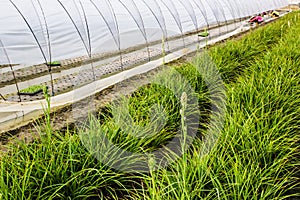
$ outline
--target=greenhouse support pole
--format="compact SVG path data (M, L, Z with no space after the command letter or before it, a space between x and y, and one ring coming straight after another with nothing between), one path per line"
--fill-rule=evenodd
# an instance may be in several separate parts
M88 54L91 64L93 76L93 80L95 81L96 79L95 75L93 62L92 59L92 51L91 44L90 31L87 19L87 16L82 3L83 2L79 1L80 4L84 15L84 18L87 32L88 42Z
M219 35L221 35L220 22L215 12L214 11L214 10L211 5L212 4L208 3L208 0L206 0L206 2L208 5L208 6L212 12L217 22L219 29Z
M50 65L48 70L50 74L51 83L52 93L51 95L54 96L54 82L52 72L51 62L52 62L51 44L50 39L50 35L47 22L46 18L45 13L40 2L40 0L37 0L39 6L41 10L45 24L46 27L46 31L48 43L46 44L48 44L49 56L49 61ZM33 3L32 1L32 3L37 15L38 15L35 7ZM39 19L41 26L42 29L42 24L40 20L40 17ZM45 40L46 42L46 37Z
M210 28L209 25L207 16L206 9L204 14L204 11L200 8L203 7L204 7L201 1L198 1L202 4L200 5L198 5L198 3L196 1L192 0L199 10L203 17L205 21L207 28L207 30Z
M148 41L146 32L143 20L141 14L133 0L131 0L132 5L134 6L142 22L142 27L140 27L140 25L137 20L132 13L128 7L120 0L118 0L127 11L130 15L134 21L135 23L138 27L146 43L146 45L148 56L148 61L152 60L151 59L149 47L149 43ZM143 31L144 29L144 33Z
M217 6L220 10L221 14L222 14L225 21L226 31L227 34L229 32L228 27L228 21L226 17L224 9L218 0L215 0L215 2L219 5Z
M240 23L241 24L243 20L242 19L242 12L241 14L239 7L240 9L240 4L238 2L240 1L234 1L236 7L237 13L236 11L237 17L237 18Z
M20 92L17 80L14 72L13 67L9 58L8 54L4 45L1 39L0 40L0 44L2 47L5 55L9 64L14 80L18 94L19 98L19 102L22 102L21 95L20 97ZM2 95L1 93L1 97L6 100Z
M114 35L113 31L109 25L108 21L106 19L103 15L98 7L93 0L90 0L90 1L93 5L101 17L105 23L112 36L115 43L118 48L119 52L119 54L121 62L122 64L122 53L120 49L120 38L118 38L119 42L118 42L116 37Z
M0 93L1 98L5 101L7 101L5 97Z
M116 27L118 34L119 45L118 46L119 53L121 66L122 71L124 71L123 58L121 48L121 35L118 22L117 19L115 11L113 8L112 4L111 4L110 0L106 0L106 2L108 5L110 9L110 11L113 16Z
M17 6L12 0L9 0L12 5L13 5L24 21L32 34L32 35L34 38L38 46L45 61L47 64L47 59L42 47L37 37L29 23L23 14ZM51 72L51 66L46 66L48 67L48 71L50 74L50 78L52 83L53 83L53 82L53 78ZM52 85L52 92L54 95L54 89L53 84Z
M232 18L233 16L233 21L235 26L233 27L237 28L236 25L236 18L233 7L232 6L230 2L228 1L226 5L230 7L229 8Z
M14 79L18 94L19 98L19 101L22 102L22 101L19 88L17 80L12 66L11 63L9 65L11 69L11 71L13 75Z
M192 5L190 3L187 5L189 5L192 12L193 12L192 15L189 11L189 9L190 8L186 7L185 3L180 0L179 1L179 3L181 3L185 10L186 10L192 21L196 30L197 33L199 31L198 24L198 23L195 12ZM198 36L197 39L198 44L200 44L200 40Z
M169 6L167 5L166 4L163 0L162 2L168 10L171 15L174 19L180 31L182 40L183 42L184 47L186 47L184 36L183 30L181 22L182 21L178 22L177 21L176 17ZM178 13L176 6L171 2L173 1L168 2L171 4L174 9L176 9L177 15Z
M163 36L164 39L167 44L168 51L170 51L168 40L168 38L167 40L168 36L167 32L164 17L163 19L162 13L156 1L153 1L157 4L155 4L160 11L161 17L162 15L163 24L163 26L157 16L156 17L155 13L151 7L151 6L148 5L145 0L142 0L143 2L150 11L154 17L156 21L157 21L160 28L162 32Z

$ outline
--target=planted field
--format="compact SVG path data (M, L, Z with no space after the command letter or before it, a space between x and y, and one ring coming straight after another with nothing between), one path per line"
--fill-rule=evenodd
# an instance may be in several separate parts
M300 67L300 39L297 35L300 31L300 12L294 12L269 25L258 29L238 40L233 40L209 49L208 53L219 70L226 89L226 97L209 90L204 77L197 70L197 66L203 63L203 56L198 54L192 62L170 66L172 73L163 74L157 80L170 83L168 88L157 84L149 84L140 88L129 97L126 108L131 117L119 115L139 126L130 127L137 137L143 131L151 136L136 138L120 128L121 125L114 120L114 116L123 110L116 110L113 104L107 105L97 117L90 117L87 126L76 131L56 132L52 131L49 110L45 110L45 120L41 125L40 138L28 144L22 142L9 146L9 150L1 155L0 199L203 199L296 199L300 197L300 145L299 125L300 99ZM112 168L104 162L104 158L95 156L96 151L86 148L82 135L92 135L98 145L97 140L103 133L112 143L134 153L149 152L166 145L176 134L179 129L184 133L191 128L183 117L192 115L199 112L197 133L187 151L175 159L167 167L143 173L136 171L124 172ZM208 154L202 155L205 137L209 128L208 121L217 109L212 109L211 103L217 100L226 101L226 111L223 126L217 140ZM150 117L153 109L166 115L164 126L158 128L159 134L151 135L154 130L140 129L151 124L160 125ZM183 92L178 97L172 91L175 80L179 85L178 90ZM190 85L192 92L185 91L184 84ZM191 105L191 98L196 98L197 103ZM155 119L163 119L162 115ZM111 160L116 163L120 160ZM185 107L188 101L190 105Z

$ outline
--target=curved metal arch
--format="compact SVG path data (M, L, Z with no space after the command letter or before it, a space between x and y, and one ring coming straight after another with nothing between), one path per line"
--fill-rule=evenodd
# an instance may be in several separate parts
M190 17L193 23L196 30L197 32L198 30L198 24L195 12L193 7L189 1L187 1L183 2L182 0L178 0L182 5L185 9ZM189 12L190 8L192 12L192 13ZM188 5L189 5L189 8L185 6Z
M241 1L232 0L234 1L234 5L236 6L236 14L238 15L237 19L238 17L240 24L242 21L242 15L239 8L240 8L239 4L240 6L239 2ZM232 8L231 0L227 1L230 2L227 4L231 5Z
M204 10L204 13L207 19L207 12L206 8L205 8L203 2L202 4L202 0L193 0L196 5L198 5L198 8L203 12ZM200 6L198 3L198 2L201 4ZM201 7L205 9L203 10L201 8Z
M192 0L195 4L197 8L198 8L204 19L206 23L207 29L209 28L209 25L206 11L203 5L201 1L200 0L197 2L200 2L201 4L201 6L196 2L198 1L196 0ZM204 8L204 13L203 10L201 8L202 5L203 9Z
M2 47L4 53L10 67L15 83L19 98L19 102L22 102L21 95L20 97L20 92L18 84L13 67L10 60L9 56L3 43L1 39L0 40L0 47ZM3 94L0 94L2 98L6 101L6 99L1 95Z
M82 35L78 27L72 17L63 3L59 0L57 0L64 10L71 21L79 36L87 52L89 52L89 48L86 44Z
M40 10L41 10L43 19L45 23L46 28L47 40L45 36L44 35L45 39L45 40L48 46L49 60L50 64L52 62L52 58L51 43L49 30L48 25L46 18L46 16L43 8L40 2L40 0L36 0L38 3ZM52 91L52 96L54 96L54 83L51 67L51 65L49 66L50 70L51 87ZM37 15L38 15L38 14L35 7L33 3L33 0L31 0L33 6L35 10ZM42 29L42 24L40 20L39 15L38 18Z
M193 7L189 1L185 1L189 3L186 4L189 5L189 8L187 7L186 6L181 0L178 0L178 1L184 8L190 17L193 23L196 30L197 32L198 30L198 24L195 12ZM199 38L197 38L199 44L200 41ZM192 12L192 14L188 11L191 10Z
M113 31L109 25L108 21L106 19L98 7L93 1L94 0L90 0L90 1L97 11L105 23L108 29L111 34L116 45L118 47L119 53L121 64L123 67L122 58L121 48L120 41L120 36L116 37L114 35ZM116 23L115 25L118 33L119 35L119 28L118 30Z
M236 18L234 8L233 9L231 2L230 4L230 0L223 1L225 2L225 5L227 5L231 14L232 17L235 21Z
M243 18L248 17L250 15L248 10L245 11L247 12L243 12L243 8L242 3L241 1L237 1L233 0L235 1L235 5L237 5L239 14L240 14L240 17Z
M151 55L150 56L149 44L146 31L142 16L135 3L133 0L130 0L133 6L136 10L142 23L141 25L139 24L137 20L132 13L126 6L122 1L123 0L118 0L127 11L130 15L138 27L143 36L146 43L148 56L148 60L150 61Z
M26 18L16 4L11 0L9 0L10 2L17 11L23 20L26 24L26 25L29 29L36 42L45 61L45 63L48 63L48 61L44 51L37 37L29 23ZM49 66L47 65L48 70L50 77L51 81L52 85L51 83L52 91L52 95L54 95L53 76L52 78L51 66Z
M92 51L91 40L89 27L88 23L87 16L82 3L81 0L79 0L80 5L83 12L84 18L86 29L88 42L88 46L89 50L88 52L90 57L91 57Z
M157 8L160 14L162 22L163 22L163 25L165 29L164 30L166 31L166 35L167 35L167 31L166 22L162 11L158 3L157 4L157 0L153 0L153 1L155 4L155 5ZM142 0L144 1L146 0ZM166 38L167 40L167 37Z
M254 6L250 6L250 9L248 10L250 10L248 14L250 16L254 14L255 13L253 7ZM249 8L248 6L247 8Z
M279 1L277 1L273 0L274 4L274 5L276 8L275 9L282 4L279 4Z
M260 8L260 4L259 1L255 1L255 4L257 8ZM256 12L256 9L254 14L260 14Z
M40 15L39 15L36 7L33 1L34 0L31 0L31 3L34 9L34 11L36 15L41 29L43 33L43 37L47 46L49 55L50 56L51 52L50 54L49 35L48 28L47 24L43 10L40 4L39 5L39 7L42 13L43 21L45 22L46 28L46 34L48 38L48 40L46 37L44 33L44 30L41 19L40 20ZM51 62L51 58L49 57L49 61ZM37 2L39 3L41 2Z
M228 20L227 20L224 8L220 3L218 0L214 0L214 2L215 2L220 6L216 6L220 9L222 16L223 14L223 17L225 21L226 29L228 33Z
M240 12L244 15L243 19L244 18L251 16L251 12L248 8L245 13ZM241 9L243 7L241 2L238 2L240 6Z
M65 11L71 21L77 32L84 46L89 57L90 59L92 54L91 49L91 44L89 32L89 28L85 11L82 4L80 0L79 1L80 4L84 15L85 22L88 40L88 44L86 44L82 35L78 27L73 19L71 15L68 11L66 7L64 5L60 0L57 0L62 7ZM93 75L93 79L95 80L95 76L93 64L91 64L92 68ZM79 11L75 1L73 1L74 4L77 9L78 13ZM83 23L82 18L81 20L80 12L79 14L80 18L82 23Z
M205 0L203 1L207 1L206 2L208 6L212 12L216 20L218 25L220 26L220 21L215 12L214 11L214 10L211 5L209 2L208 4L209 0Z
M219 27L219 34L221 32L220 29L220 22L214 11L212 7L208 2L209 1L205 0L208 6L212 12L216 20Z
M168 37L167 30L164 17L163 16L162 12L159 6L155 0L152 1L155 2L156 7L159 9L160 13L160 14L162 17L163 24L161 24L160 20L159 20L155 14L155 13L151 7L147 4L145 0L142 0L142 1L150 11L158 23L162 31L164 39L163 37L163 40L166 40L167 44L168 44L167 40ZM169 49L169 45L168 45L168 49Z
M88 27L85 27L84 22L85 19L82 19L82 17L79 9L76 2L75 1L75 0L72 0L72 1L74 5L78 15L80 18L81 26L85 28L84 29L85 33L83 34L87 34L85 35L87 38L85 39L88 39L88 37L87 35L88 35L88 31L85 29ZM79 1L80 7L81 5L81 10L83 10L80 0L76 0L78 1ZM86 14L84 13L83 13L84 15ZM88 41L87 43L89 43Z
M119 49L119 43L113 33L113 32L110 27L108 22L104 16L101 12L100 10L95 3L91 0L90 1L97 11L105 23L108 29L112 36L115 43L118 47Z
M271 0L270 6L274 6L275 8L276 4L275 2L279 2L279 1ZM287 3L288 6L288 1L286 1ZM269 10L265 10L263 11L267 11Z
M165 3L165 0L161 0L161 1L168 10L170 14L171 14L175 21L181 33L181 35L184 46L185 48L185 43L183 31L182 23L179 16L178 11L176 7L172 1L168 0L168 3L170 3L169 5L171 5L173 9L168 8L170 7ZM175 12L175 14L171 11L174 10ZM177 21L176 14L178 18L178 19Z
M81 0L79 0L79 2L83 12L85 22L87 34L88 44L89 50L88 55L90 59L90 61L91 61L92 55L92 47L90 34L90 30L89 28L87 16L82 3ZM92 74L93 72L93 78L95 82L96 78L94 70L93 62L91 62Z
M113 16L116 28L118 33L119 49L120 60L121 64L122 70L124 70L123 65L123 61L121 49L121 45L120 32L118 23L116 15L112 5L110 1L111 0L105 0L110 9L110 11Z
M226 4L229 9L229 11L234 21L235 27L236 29L236 22L235 24L237 17L236 18L235 13L234 9L229 1L231 0L226 0L225 2L225 6Z

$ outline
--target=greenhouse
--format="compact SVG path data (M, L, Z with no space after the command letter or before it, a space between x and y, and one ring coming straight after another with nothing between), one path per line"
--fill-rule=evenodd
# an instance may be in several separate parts
M1 75L0 88L0 102L35 102L44 99L43 89L47 89L51 96L58 96L59 106L64 98L66 103L77 101L66 98L74 88L78 88L105 77L157 59L163 55L174 53L179 57L183 55L179 50L190 51L198 46L204 46L208 39L215 39L223 35L234 32L241 27L247 26L247 17L270 11L284 6L289 3L283 0L263 1L234 1L230 0L222 1L194 0L186 1L178 0L174 1L166 0L161 1L153 0L149 1L121 0L90 0L86 1L68 0L47 1L41 0L6 0L0 2L0 71ZM5 113L21 113L25 110L15 108L6 108ZM265 19L269 20L271 16L265 14Z
M42 110L40 101L44 99L43 90L47 90L52 97L52 106L55 107L73 103L125 79L121 72L126 71L128 77L137 74L127 71L135 66L140 66L157 61L150 67L143 67L138 73L144 73L160 65L159 58L166 55L173 56L173 60L197 49L248 30L252 25L248 23L249 17L264 13L264 18L266 22L273 19L270 14L272 10L286 6L289 3L283 0L263 1L236 1L228 0L224 1L196 0L185 1L179 0L174 1L166 0L137 1L133 0L91 0L87 1L71 0L46 1L42 0L6 0L0 2L0 71L1 75L0 86L0 98L2 110L0 114L0 123L4 122L17 123L11 119L19 119L35 110ZM100 80L107 83L98 82L101 86L93 90L82 87ZM111 77L111 81L102 78L117 73L121 74L119 78ZM73 92L81 94L74 97Z

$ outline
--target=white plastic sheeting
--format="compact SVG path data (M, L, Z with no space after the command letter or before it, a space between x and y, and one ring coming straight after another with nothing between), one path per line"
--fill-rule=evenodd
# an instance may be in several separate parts
M0 0L0 64L20 64L27 65L36 64L75 57L121 50L141 44L146 44L150 42L160 40L164 37L169 37L184 34L210 25L256 14L268 10L279 8L288 4L288 0Z
M300 4L300 0L289 0L289 4Z

